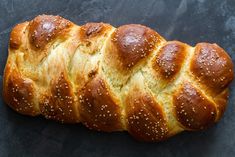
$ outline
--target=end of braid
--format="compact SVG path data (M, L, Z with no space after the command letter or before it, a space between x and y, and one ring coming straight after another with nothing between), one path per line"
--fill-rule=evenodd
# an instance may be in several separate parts
M231 59L227 53L220 47L216 44L203 43L199 43L198 45L197 43L195 50L194 55L191 62L190 69L194 76L196 77L197 81L202 83L214 94L212 95L216 95L223 91L230 84L234 77L234 73L232 60Z
M24 33L25 35L25 28L27 27L28 23L29 22L26 22L18 24L12 29L10 36L9 48L12 50L16 50L19 49L22 43L22 39Z
M31 79L27 78L23 78L19 72L14 68L13 67L11 72L10 73L7 69L9 68L7 67L4 78L4 87L3 89L4 99L9 106L14 110L22 114L27 115L35 116L40 114L40 112L35 102L36 93L34 83Z

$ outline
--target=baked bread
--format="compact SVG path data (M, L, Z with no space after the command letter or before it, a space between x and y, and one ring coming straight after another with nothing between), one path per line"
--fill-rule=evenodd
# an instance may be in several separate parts
M125 25L117 28L105 23L89 23L79 26L59 16L41 15L28 22L21 23L15 26L10 34L9 53L4 74L4 87L3 91L5 102L13 109L21 114L33 116L42 115L46 118L66 123L82 123L90 129L109 132L126 130L138 140L147 141L160 141L185 130L192 131L206 129L220 119L225 110L228 97L228 86L234 77L233 64L228 54L216 44L200 43L193 47L178 41L167 41L156 32L148 27L136 24Z

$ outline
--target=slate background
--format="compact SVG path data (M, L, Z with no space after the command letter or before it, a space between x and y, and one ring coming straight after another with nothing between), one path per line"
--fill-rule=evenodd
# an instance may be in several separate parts
M193 45L200 41L215 42L224 48L230 54L235 64L235 1L233 0L169 0L134 0L130 1L122 0L117 1L113 0L89 0L91 1L72 0L1 0L0 6L0 89L2 94L2 77L7 55L7 49L10 30L17 23L31 19L39 14L49 14L60 15L78 24L83 24L87 22L101 21L110 23L115 26L131 23L137 23L146 25L156 30L168 40L172 40L177 39L187 43ZM205 157L235 156L235 82L232 83L229 104L223 119L215 126L203 132L185 132L161 143L143 143L133 140L126 132L106 133L91 131L80 125L64 125L51 121L46 120L40 117L32 118L18 114L7 107L0 96L0 157L13 156L21 156L25 157L32 156L78 156L82 157L99 156L110 156L114 157L121 156L141 156L170 156L181 157L185 156L196 157L196 156Z

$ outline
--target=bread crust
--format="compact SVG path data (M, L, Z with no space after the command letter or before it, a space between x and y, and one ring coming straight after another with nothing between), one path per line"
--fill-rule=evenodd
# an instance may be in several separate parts
M82 123L91 129L109 132L126 130L136 139L144 141L161 141L185 130L192 131L205 129L211 126L221 118L225 110L228 99L228 87L234 77L234 72L232 60L226 52L216 44L200 43L193 47L178 41L167 41L151 28L136 24L123 25L117 28L105 23L89 23L79 26L59 16L47 15L40 15L30 21L16 25L11 32L9 46L9 53L4 73L3 94L5 102L14 110L25 115L36 116L41 115L48 119L55 120L64 123Z

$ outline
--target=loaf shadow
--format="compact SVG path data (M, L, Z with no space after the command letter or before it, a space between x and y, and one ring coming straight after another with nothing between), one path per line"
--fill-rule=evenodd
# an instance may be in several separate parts
M165 141L157 143L151 143L141 142L134 139L126 132L107 133L87 132L88 131L82 133L81 139L76 137L75 140L72 136L66 140L64 144L67 145L73 145L77 143L77 141L83 139L78 143L80 144L73 147L75 148L67 148L64 153L65 156L68 152L73 152L73 155L79 154L82 156L87 156L88 153L90 157L91 156L141 156L139 157L146 156L180 156L184 155L189 156L197 156L199 152L204 154L201 156L207 156L207 152L210 153L213 149L213 144L216 139L215 136L215 131L213 129L203 132L199 132L191 133L187 132L183 133ZM83 138L82 136L87 136ZM188 154L190 152L193 154Z
M4 117L8 117L4 121L1 122L6 130L0 132L1 136L4 136L1 140L4 145L5 152L7 156L16 156L20 153L26 156L30 155L37 156L67 156L68 154L71 156L94 156L156 156L198 156L198 154L203 154L199 156L205 156L213 150L213 144L216 140L216 134L217 126L205 131L199 132L185 132L162 142L156 143L151 143L141 142L134 139L126 132L117 132L109 133L93 131L88 129L80 124L62 124L39 117L32 118L27 116L23 116L13 111L4 104L3 109L5 113Z

